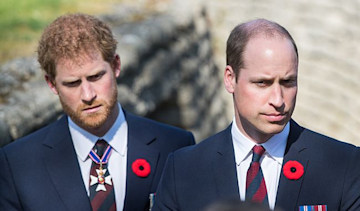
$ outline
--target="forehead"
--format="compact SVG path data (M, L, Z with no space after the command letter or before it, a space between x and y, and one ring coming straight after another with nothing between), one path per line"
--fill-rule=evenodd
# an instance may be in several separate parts
M290 40L283 37L278 36L272 37L261 36L257 36L251 39L250 39L246 47L243 55L244 65L244 69L251 69L253 73L258 72L275 72L279 71L286 72L297 72L297 58L295 50Z
M57 61L56 68L56 74L57 76L64 75L75 75L82 72L83 73L87 73L91 74L91 73L96 71L100 68L105 68L105 67L108 63L104 60L100 54L101 53L94 53L90 54L82 54L75 58L67 59L60 59Z
M273 36L268 35L260 34L251 38L250 38L246 46L245 47L245 53L258 53L264 50L265 49L278 49L278 51L289 53L291 56L296 55L296 53L293 44L289 39L284 36L280 35L271 35Z

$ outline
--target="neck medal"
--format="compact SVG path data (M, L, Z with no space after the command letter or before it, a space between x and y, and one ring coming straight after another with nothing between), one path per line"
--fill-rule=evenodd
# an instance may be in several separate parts
M107 164L109 158L111 153L111 146L109 145L105 151L101 159L93 150L92 150L89 155L89 156L95 163L100 165L101 166L97 169L96 170L97 176L90 175L90 186L97 184L96 191L106 191L106 189L105 184L112 185L111 177L107 171L107 169L103 169L102 166L103 164Z

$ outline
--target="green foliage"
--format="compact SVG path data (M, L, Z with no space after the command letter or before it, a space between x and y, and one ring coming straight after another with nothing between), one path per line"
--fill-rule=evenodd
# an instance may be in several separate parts
M52 0L48 1L38 0L2 0L0 4L0 28L5 30L1 31L8 36L14 31L21 31L25 29L33 31L37 31L44 27L47 22L52 16L59 13L59 6L62 0Z
M35 51L34 49L28 49L29 45L30 45L37 40L42 29L57 15L62 11L60 5L65 2L62 0L1 0L0 5L0 27L1 31L0 36L0 62L1 62L19 55L23 55L29 54Z
M103 12L106 8L104 6L110 7L110 3L114 3L114 0L40 0L0 0L0 63L15 57L21 56L25 56L35 53L36 43L40 36L42 31L46 26L48 24L57 17L66 13L79 12L83 12L91 14ZM96 10L91 10L91 4L94 8L94 3Z

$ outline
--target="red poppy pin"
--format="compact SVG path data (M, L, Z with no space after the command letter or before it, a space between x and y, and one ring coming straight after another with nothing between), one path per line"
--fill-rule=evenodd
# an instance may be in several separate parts
M149 163L144 159L136 159L132 164L132 169L135 174L140 177L147 177L150 173L151 171L151 167Z
M286 177L291 180L296 180L300 178L301 178L304 173L304 168L302 164L297 161L287 161L283 167L283 172Z

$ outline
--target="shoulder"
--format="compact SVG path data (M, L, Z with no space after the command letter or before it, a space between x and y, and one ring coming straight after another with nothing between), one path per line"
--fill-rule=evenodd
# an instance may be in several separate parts
M198 161L205 160L210 160L210 159L214 154L219 153L217 154L231 153L233 150L231 134L231 124L230 126L223 130L207 138L195 145L191 146L185 147L174 152L173 155L175 159L179 159L180 160L185 159L185 160L189 159L193 159Z
M166 124L155 121L147 118L138 116L125 111L124 110L125 117L128 127L128 132L131 137L134 134L141 133L141 137L146 137L150 139L156 140L153 146L159 147L159 149L164 150L169 149L167 150L173 151L182 147L195 144L194 135L190 132L183 129Z
M40 147L44 141L45 140L50 138L51 140L51 136L61 136L65 134L68 130L67 121L67 116L65 115L59 119L23 137L17 139L3 147L3 151L7 154L14 154L14 156L28 154Z
M136 133L141 131L142 134L146 136L155 136L161 139L161 138L168 139L170 138L175 141L176 140L190 140L191 144L194 144L194 137L192 133L191 132L178 127L163 123L144 117L132 114L128 112L124 111L125 118L127 122L130 134L132 132Z
M325 154L330 154L337 157L340 155L345 157L351 152L355 152L359 151L357 147L352 144L341 141L328 136L300 126L295 122L293 120L291 123L289 139L290 141L292 136L295 140L293 144L299 147L304 147L310 149L317 152L321 152Z

